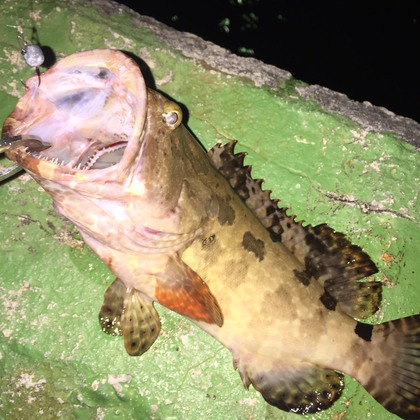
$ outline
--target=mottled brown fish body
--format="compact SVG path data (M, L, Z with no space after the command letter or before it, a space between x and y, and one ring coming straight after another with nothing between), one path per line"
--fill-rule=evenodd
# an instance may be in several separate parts
M86 242L112 270L118 279L106 290L99 317L101 327L107 334L123 334L125 350L131 355L139 356L150 348L159 335L160 319L153 305L154 300L190 319L229 349L245 386L254 385L268 403L284 410L305 414L327 409L340 397L344 384L342 372L353 376L387 409L403 418L420 418L420 315L372 326L354 320L367 318L378 310L381 298L381 283L371 279L361 280L376 273L378 269L365 252L326 225L304 226L277 204L262 187L262 180L252 179L250 167L243 165L245 153L234 153L235 142L216 146L207 154L183 125L181 107L146 86L137 65L120 51L94 49L66 57L42 75L27 81L27 91L3 126L3 135L13 139L22 134L21 140L2 144L9 158L22 165L53 198L56 209L77 226Z
M208 285L220 306L224 317L224 323L222 327L200 323L201 328L210 333L232 351L235 356L245 352L247 359L254 359L255 365L268 358L273 370L278 363L289 365L297 360L313 363L319 366L342 370L343 356L352 346L365 344L354 333L356 322L338 309L332 311L323 304L321 298L325 291L315 279L309 279L309 284L303 284L296 273L304 272L304 267L283 245L273 243L267 231L238 197L223 200L219 215L200 237L195 240L187 249L181 252L182 260L197 273ZM219 197L227 197L226 184L219 181L220 189L214 193ZM352 365L346 373L354 374Z

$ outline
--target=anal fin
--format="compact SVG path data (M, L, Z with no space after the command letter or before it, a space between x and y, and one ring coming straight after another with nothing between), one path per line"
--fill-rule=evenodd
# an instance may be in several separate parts
M116 279L106 291L104 297L104 302L101 308L99 316L100 324L104 332L114 335L123 335L125 348L128 354L132 356L138 356L147 351L154 342L158 336L160 331L160 320L158 315L151 302L147 301L142 297L140 292L135 289L127 289L122 280Z
M282 410L302 414L315 413L327 409L340 397L344 384L343 375L335 371L321 368L308 364L300 364L280 367L274 366L272 368L263 370L259 367L255 368L248 366L239 364L238 366L244 384L247 388L251 383L256 390L260 392L265 400L270 404Z

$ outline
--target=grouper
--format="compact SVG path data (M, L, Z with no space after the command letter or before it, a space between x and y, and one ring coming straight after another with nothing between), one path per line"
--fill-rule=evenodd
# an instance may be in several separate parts
M262 180L252 178L250 167L244 164L245 153L235 153L235 140L223 145L218 142L208 153L182 123L182 111L179 105L146 85L138 66L130 57L116 50L99 49L66 56L44 73L27 80L25 93L4 123L1 146L8 158L22 166L52 197L56 210L74 223L88 246L99 256L117 277L106 291L99 317L100 326L106 333L123 335L126 352L133 356L140 356L153 345L161 329L160 318L153 304L157 302L190 320L229 349L245 388L253 386L268 403L283 410L304 414L328 409L339 397L344 386L343 373L352 376L385 408L403 418L420 418L420 314L373 326L363 321L378 310L381 299L381 283L370 277L377 272L376 266L362 249L325 224L314 226L299 223L262 188Z

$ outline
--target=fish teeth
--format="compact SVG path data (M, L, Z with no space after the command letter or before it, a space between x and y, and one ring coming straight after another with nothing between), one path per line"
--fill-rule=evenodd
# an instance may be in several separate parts
M64 166L71 169L77 169L77 162L74 161L76 160L72 160L67 163L66 164L63 160L62 165L63 166Z
M67 162L62 159L60 160L56 157L50 157L43 155L38 152L34 151L31 151L29 147L25 145L24 150L25 153L30 155L35 158L39 159L43 161L51 163L54 165L62 167L66 167L72 169L76 168L77 169L82 169L80 163L77 166L74 164L74 160Z

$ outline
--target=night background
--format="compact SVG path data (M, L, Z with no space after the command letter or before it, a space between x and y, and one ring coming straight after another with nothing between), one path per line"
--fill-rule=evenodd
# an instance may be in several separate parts
M354 100L370 102L375 105L384 107L397 114L412 118L420 122L420 11L420 1L396 1L330 2L266 0L223 0L201 1L181 0L171 1L157 0L137 1L118 1L143 15L150 16L178 30L190 32L226 48L239 55L253 57L291 72L294 77L310 84L318 84L345 94Z

